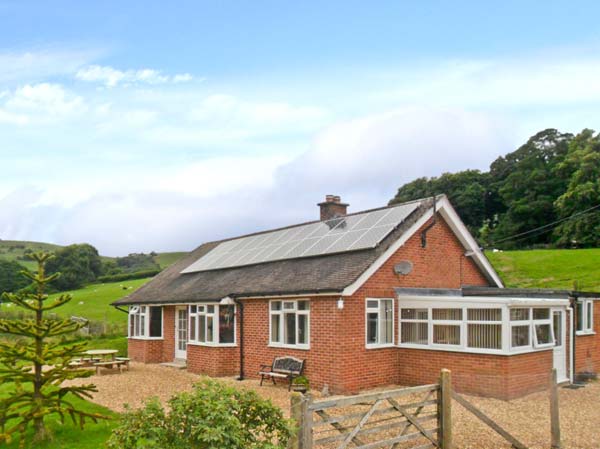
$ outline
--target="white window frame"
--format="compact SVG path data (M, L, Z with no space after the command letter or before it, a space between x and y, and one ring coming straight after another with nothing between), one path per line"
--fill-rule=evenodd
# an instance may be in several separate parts
M432 307L429 311L429 341L431 346L435 348L461 348L465 346L464 338L465 336L465 328L464 324L465 316L465 309L462 307L449 306L445 307ZM434 325L445 326L450 326L459 327L459 344L452 344L434 343ZM461 309L461 320L451 320L433 319L433 311L437 309Z
M509 322L510 326L509 341L510 351L521 351L533 348L533 337L532 333L534 333L536 329L532 329L532 316L533 312L531 307L516 307L509 309ZM512 346L512 331L513 327L528 327L528 341L527 345L519 346ZM510 320L510 309L526 309L528 313L527 319L521 320Z
M580 330L576 330L576 335L594 335L594 299L579 299L576 304L577 306L577 315L579 315L579 305L582 309L582 324L583 328ZM588 308L591 308L591 311L589 319L588 318ZM574 324L577 326L577 316Z
M400 304L399 313L399 322L398 341L399 345L413 345L416 347L424 348L430 345L430 308L426 307L413 307L415 308L402 307ZM402 342L402 331L403 323L413 323L420 324L425 323L427 326L427 342L423 343L407 342ZM402 318L402 309L425 310L427 313L427 319L414 319Z
M311 332L311 323L310 318L311 300L302 298L300 299L279 299L269 301L268 306L269 334L268 339L270 347L284 348L288 348L306 350L310 350ZM296 327L295 344L291 344L285 343L285 314L295 313L296 317ZM299 337L298 315L306 316L307 326L307 343L298 343ZM279 316L279 334L281 338L281 342L276 342L272 341L272 318L273 314ZM301 310L297 307L299 302L305 302L308 306L306 310ZM282 304L279 310L273 310L272 304L278 302ZM293 306L285 309L285 304Z
M220 343L220 332L219 319L220 305L215 303L200 303L196 304L192 304L188 306L188 317L189 323L188 336L192 336L192 320L195 327L193 331L194 339L188 338L188 345L216 347L233 347L237 346L237 306L233 304L234 310L234 338L232 343ZM208 316L213 318L213 341L207 341L208 329L205 323L204 335L204 341L200 341L200 328L199 324L201 315L205 317L206 324ZM213 312L208 312L208 307L214 307ZM196 311L192 311L194 306Z
M531 312L532 323L531 330L535 348L551 348L555 346L554 330L553 321L553 313L551 308L532 308L530 314ZM537 336L536 327L539 325L550 325L550 338L548 343L539 343ZM536 309L544 309L548 310L548 319L535 319L534 317Z
M365 298L365 348L370 349L387 348L395 346L395 300L392 298ZM381 335L382 317L380 312L381 302L384 301L391 301L392 317L392 341L388 343L383 343L379 342ZM368 343L368 313L377 313L377 335L378 343ZM368 305L369 301L377 301L377 308L369 308Z
M551 312L549 320L533 320L533 309L538 308L567 310L569 304L567 299L556 299L485 297L474 296L470 297L456 297L442 296L438 297L418 295L399 295L398 320L399 326L398 347L442 351L508 355L554 349L554 340L547 344L536 344L535 329L535 324L550 324L551 331L553 336L554 332ZM468 347L468 325L480 322L479 320L468 320L468 309L501 309L501 321L481 321L482 324L501 324L501 349L481 348ZM461 307L463 311L461 326L461 345L433 344L433 324L439 324L457 325L459 320L433 320L433 309L456 309ZM410 343L402 343L401 339L402 329L402 321L412 322L425 321L423 320L402 320L402 309L428 309L428 344ZM529 333L528 346L512 347L512 327L526 325ZM510 321L510 311L515 308L527 309L529 313L526 320Z
M502 351L503 341L502 342L503 324L503 319L502 321L503 312L501 307L479 307L474 306L470 307L466 307L462 314L467 314L462 318L465 322L464 333L464 344L466 348L471 349L481 349L493 351ZM473 347L469 346L469 324L480 325L500 325L500 348L485 348ZM481 309L490 310L500 310L500 320L470 320L468 314L469 310L483 310Z
M146 340L162 340L164 337L164 316L162 307L158 306L144 305L134 305L129 307L128 314L127 331L129 339ZM161 310L161 336L150 336L150 318L151 316L150 311L151 307L159 307ZM134 319L134 333L131 332L131 320ZM136 332L136 328L140 330Z

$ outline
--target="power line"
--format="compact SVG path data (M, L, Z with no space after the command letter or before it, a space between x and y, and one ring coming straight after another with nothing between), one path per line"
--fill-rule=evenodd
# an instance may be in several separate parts
M539 227L530 230L515 234L511 236L492 242L490 246L509 240L515 240L515 238L527 235L544 229L549 228L561 223L590 213L596 209L600 208L600 203L583 211L575 213L569 216Z

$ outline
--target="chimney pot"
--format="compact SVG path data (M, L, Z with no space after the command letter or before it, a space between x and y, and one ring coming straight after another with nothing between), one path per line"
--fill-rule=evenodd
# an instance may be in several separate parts
M337 195L326 195L324 202L318 203L318 205L320 208L320 220L323 221L329 220L338 217L347 215L347 210L348 204L341 202L341 197Z

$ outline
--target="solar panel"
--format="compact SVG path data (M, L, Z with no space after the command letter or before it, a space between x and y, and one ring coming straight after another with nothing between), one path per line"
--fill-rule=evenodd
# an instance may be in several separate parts
M231 240L221 243L208 253L182 271L184 273L221 269L279 260L322 255L370 248L374 247L413 212L420 205L419 201L374 211L360 213L328 220Z

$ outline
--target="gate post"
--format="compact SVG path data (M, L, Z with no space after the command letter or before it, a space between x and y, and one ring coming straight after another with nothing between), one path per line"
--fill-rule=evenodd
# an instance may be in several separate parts
M439 383L440 387L440 392L438 400L438 416L439 426L438 438L441 449L452 449L452 418L451 414L452 404L452 395L451 372L447 369L442 369L440 375L440 379Z
M550 385L550 403L551 425L551 449L561 449L560 421L559 416L558 391L557 382L557 371L554 367L551 372Z
M301 408L301 412L302 416L301 421L302 424L300 438L300 449L312 449L312 445L313 441L312 434L313 421L312 416L313 412L308 407L312 404L312 398L310 394L308 394L302 397Z
M295 428L288 442L287 449L301 449L300 445L300 441L302 433L302 402L303 398L301 393L296 392L292 392L290 400L290 415L294 422Z

